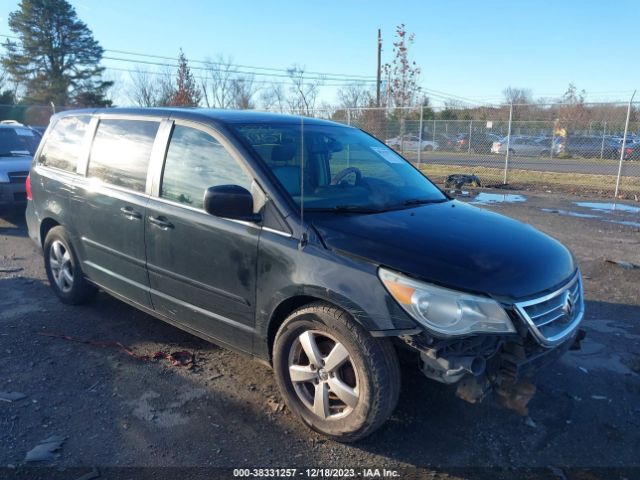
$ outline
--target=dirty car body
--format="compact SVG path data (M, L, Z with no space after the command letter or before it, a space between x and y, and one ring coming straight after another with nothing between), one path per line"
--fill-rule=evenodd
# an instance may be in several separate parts
M87 300L88 286L98 287L148 313L199 336L272 364L287 404L309 427L340 440L353 441L373 431L383 420L365 421L371 406L365 396L377 388L390 390L383 414L390 415L400 385L394 348L412 351L426 377L457 386L460 397L476 402L496 387L507 401L516 396L524 379L578 343L584 307L580 272L571 253L561 243L523 223L452 200L392 149L360 130L320 120L250 112L166 109L113 109L62 113L54 117L31 168L27 221L31 238L44 248L45 264L54 292L69 304ZM75 139L68 146L60 138Z

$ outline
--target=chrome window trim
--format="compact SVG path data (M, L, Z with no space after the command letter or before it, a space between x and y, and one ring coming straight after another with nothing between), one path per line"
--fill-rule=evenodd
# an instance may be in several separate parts
M178 207L192 211L208 217L212 217L229 221L235 223L251 227L257 229L261 230L263 228L255 223L242 220L235 219L224 217L220 217L214 216L201 209L177 202L160 197L156 196L149 196L153 201L157 201L177 207Z
M292 234L278 230L267 227L262 227L262 230L268 232L285 237L286 238L291 238L292 236Z
M530 300L521 302L515 302L514 307L521 320L524 320L528 328L543 347L551 348L561 343L569 337L575 330L582 320L584 315L584 293L581 280L580 270L578 270L572 279L561 288L547 295ZM533 320L526 311L526 307L546 302L561 295L567 290L572 288L576 282L580 283L579 287L580 291L580 302L576 307L578 311L573 321L564 329L559 333L550 337L545 337Z

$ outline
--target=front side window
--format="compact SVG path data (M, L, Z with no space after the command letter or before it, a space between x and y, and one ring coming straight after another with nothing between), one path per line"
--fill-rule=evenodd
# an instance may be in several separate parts
M61 118L54 126L48 136L39 159L39 163L46 166L56 168L70 172L75 172L81 151L84 138L87 131L90 120L90 116L74 116Z
M165 199L184 204L199 209L203 208L203 203L205 190L211 186L228 185L239 185L250 191L252 182L251 178L217 140L206 132L186 126L176 125L173 129L164 167L160 196Z
M159 126L159 122L142 120L104 119L99 123L92 147L89 163L88 177L98 178L107 183L141 192L145 191L147 172L154 140Z
M399 208L420 203L441 202L447 199L439 189L403 158L384 144L360 130L348 127L316 124L239 124L234 127L239 135L244 138L268 167L298 205L304 204L305 210L381 210Z

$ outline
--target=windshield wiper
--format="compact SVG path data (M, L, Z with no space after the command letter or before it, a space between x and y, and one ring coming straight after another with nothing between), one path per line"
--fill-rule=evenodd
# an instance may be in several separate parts
M441 203L448 201L448 199L447 198L439 199L426 199L414 198L416 199L411 199L405 200L402 204L403 206L420 205L424 204Z

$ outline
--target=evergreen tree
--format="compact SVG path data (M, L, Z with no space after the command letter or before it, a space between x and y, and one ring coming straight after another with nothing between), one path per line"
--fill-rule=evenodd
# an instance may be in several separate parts
M14 81L20 85L24 92L23 103L48 104L82 106L108 106L112 101L105 99L105 93L112 83L101 79L104 68L100 66L103 53L103 49L93 37L91 30L78 18L74 8L65 0L22 0L17 11L13 12L9 15L9 28L18 38L17 42L8 38L4 45L6 53L2 58L2 64Z

